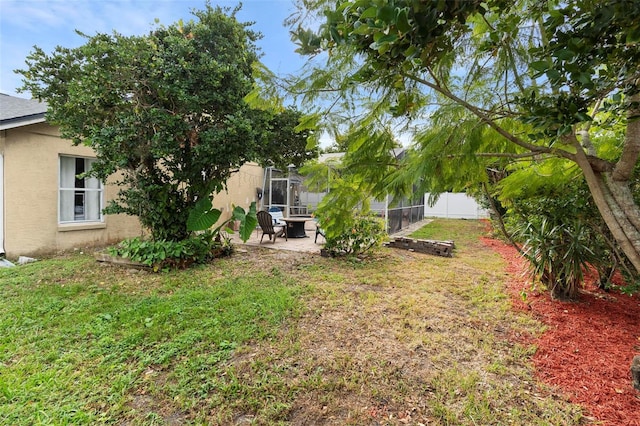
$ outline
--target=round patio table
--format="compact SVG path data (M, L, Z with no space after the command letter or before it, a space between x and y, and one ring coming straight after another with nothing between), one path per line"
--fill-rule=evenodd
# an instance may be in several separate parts
M303 238L307 237L305 230L305 222L308 221L313 220L312 218L302 217L289 217L287 218L282 218L281 220L287 223L287 238Z

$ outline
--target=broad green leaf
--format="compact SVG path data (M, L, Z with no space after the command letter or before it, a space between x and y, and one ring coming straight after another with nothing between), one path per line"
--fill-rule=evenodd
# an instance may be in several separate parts
M415 54L420 51L413 45L411 46L405 50L404 55L405 57L410 58L414 57Z
M367 9L360 15L360 19L363 20L371 18L375 18L377 14L377 10L379 10L375 7L371 7Z
M397 29L401 32L404 33L411 31L411 25L409 24L408 17L408 13L406 8L405 8L398 10L398 14L396 22Z
M374 36L374 41L379 45L391 43L395 42L398 38L399 37L395 34L390 34L386 35L383 35L377 38L377 40Z
M378 43L377 45L376 43L376 49L377 49L379 54L384 55L391 47L392 46L388 43L381 43L383 44Z
M358 35L364 35L370 33L372 30L372 28L366 24L361 24L351 32L351 34Z
M582 72L578 74L577 80L581 83L585 85L592 85L591 75L585 72Z
M542 61L535 61L530 64L531 68L537 71L546 71L549 67L549 62L544 60L540 60Z
M588 121L592 121L592 118L587 114L583 112L577 112L575 115L577 119L578 119L583 122Z
M187 221L187 229L190 231L201 230L199 229L194 229L199 227L200 223L201 217L212 208L211 200L207 197L204 197L198 200L193 208L189 213ZM207 229L207 227L203 229Z
M556 51L554 55L556 57L559 59L563 60L568 61L572 59L576 56L576 53L568 49L561 49L557 51Z
M187 230L191 232L196 231L202 231L210 228L217 222L221 214L221 210L213 209L209 197L204 197L199 200L191 211L187 220Z
M233 212L233 218L240 221L240 225L239 232L241 239L245 242L250 238L252 233L255 229L258 223L256 211L256 203L252 202L247 213L239 206L235 206Z
M329 30L331 35L332 40L336 42L337 43L341 41L341 37L336 27L332 26Z
M377 18L388 24L392 23L394 19L395 15L395 9L391 6L387 5L377 10Z
M560 72L555 69L548 69L546 72L547 77L552 81L556 81L560 79L562 77L561 76Z

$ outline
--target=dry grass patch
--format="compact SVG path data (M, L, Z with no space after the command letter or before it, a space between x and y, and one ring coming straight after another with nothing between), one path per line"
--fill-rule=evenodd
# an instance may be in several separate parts
M289 329L283 341L253 347L254 359L236 359L235 366L249 382L268 373L273 365L281 366L283 379L294 392L285 419L286 423L302 425L363 424L579 424L581 416L578 409L535 383L531 375L530 358L535 349L519 342L521 336L539 333L539 324L512 312L503 290L505 276L501 258L484 250L476 237L484 230L484 224L472 221L453 221L452 225L467 228L458 232L472 237L459 242L455 257L448 259L389 249L362 263L320 259L308 264L302 262L293 268L298 278L312 289L304 298L306 309L301 318ZM255 362L262 357L270 357L270 364Z
M579 409L532 380L531 357L535 350L522 337L539 333L540 324L512 311L503 290L506 277L500 257L484 249L477 239L486 225L473 221L454 221L440 224L440 233L426 238L449 239L448 229L457 236L454 258L442 258L386 248L364 261L328 259L313 255L254 248L198 269L157 275L99 266L84 258L31 266L18 272L0 272L7 285L0 287L6 308L0 319L3 334L0 366L6 373L0 381L0 424L67 423L255 425L434 425L514 424L519 425L578 425L583 421ZM54 387L43 386L43 380L60 381ZM34 413L47 412L47 419ZM39 355L44 348L52 354Z

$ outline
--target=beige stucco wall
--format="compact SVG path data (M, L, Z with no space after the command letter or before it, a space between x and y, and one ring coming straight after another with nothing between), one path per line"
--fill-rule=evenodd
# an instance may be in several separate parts
M9 259L22 255L37 256L71 249L111 244L126 238L141 235L142 231L137 218L124 215L105 215L103 223L79 224L58 224L58 202L59 156L64 155L94 157L93 151L85 146L73 146L70 141L61 139L56 127L43 123L3 131L0 137L0 152L4 157L4 248ZM215 195L213 205L223 211L222 220L229 219L234 205L241 206L246 210L254 200L261 208L261 203L257 200L256 189L263 187L263 169L255 163L247 163L228 180L227 190ZM105 185L105 202L116 197L118 188L112 185Z
M89 246L109 244L132 236L141 235L141 228L136 217L121 215L105 215L103 223L58 225L58 201L59 155L64 154L75 156L94 157L93 150L84 146L73 147L71 142L60 138L57 129L49 125L43 123L4 131L4 136L0 143L0 149L4 156L4 247L8 258L14 258L20 255L33 256ZM105 201L114 198L117 193L117 186L105 185Z
M222 210L222 221L231 217L231 213L234 205L239 206L247 210L252 202L256 201L258 210L262 206L257 199L256 188L262 188L264 172L262 167L255 163L247 163L240 168L238 172L234 173L227 183L227 190L214 195L213 200L213 206L218 209Z

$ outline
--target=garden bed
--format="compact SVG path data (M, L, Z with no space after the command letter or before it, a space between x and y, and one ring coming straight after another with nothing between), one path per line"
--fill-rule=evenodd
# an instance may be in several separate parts
M632 387L630 368L634 355L640 354L640 300L634 296L600 290L591 282L581 291L579 300L575 302L562 302L552 300L547 292L535 291L527 278L524 261L513 247L493 239L483 239L486 245L501 254L508 263L508 271L511 276L508 287L514 306L519 310L528 311L547 326L547 331L533 341L538 348L533 360L538 378L548 384L556 387L569 397L570 401L581 405L588 411L588 415L605 425L622 425L635 426L640 425L640 393Z

